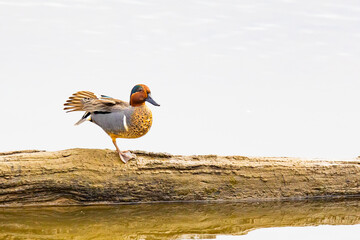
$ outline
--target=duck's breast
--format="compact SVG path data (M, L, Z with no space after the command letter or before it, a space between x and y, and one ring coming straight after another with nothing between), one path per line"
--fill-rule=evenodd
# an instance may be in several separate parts
M131 115L129 131L131 132L131 138L137 138L142 136L146 134L150 129L152 125L152 113L150 109L145 105L140 106L132 108L135 109Z

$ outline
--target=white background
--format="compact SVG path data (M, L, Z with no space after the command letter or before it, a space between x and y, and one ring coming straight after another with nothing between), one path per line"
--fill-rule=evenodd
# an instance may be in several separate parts
M254 0L235 1L193 0L189 1L141 0L0 0L0 76L1 138L0 151L27 149L60 150L70 148L114 148L109 137L97 126L88 122L76 127L72 125L82 116L80 112L67 114L62 109L62 105L71 94L80 90L87 90L128 101L131 88L138 83L145 83L150 87L154 99L160 103L161 107L150 106L154 117L153 127L146 136L135 140L117 140L121 149L136 149L177 154L210 154L264 156L287 156L341 158L353 158L360 155L359 141L360 31L360 1L342 0L313 1L287 0Z

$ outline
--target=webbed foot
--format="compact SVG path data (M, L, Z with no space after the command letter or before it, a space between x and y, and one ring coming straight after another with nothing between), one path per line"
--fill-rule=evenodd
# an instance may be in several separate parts
M131 153L131 152L127 150L128 151L119 151L119 155L121 160L122 160L122 162L126 163L131 159L135 158L136 156L136 155Z

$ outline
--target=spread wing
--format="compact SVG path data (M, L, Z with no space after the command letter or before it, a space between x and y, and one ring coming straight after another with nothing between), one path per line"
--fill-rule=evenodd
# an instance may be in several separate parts
M87 120L91 113L107 113L123 111L130 108L130 106L127 102L102 95L99 99L94 93L87 91L80 91L75 93L68 99L64 105L66 107L63 109L68 111L66 112L79 111L86 111L82 117L75 125L78 125Z
M124 109L130 106L127 102L102 95L101 99L97 97L94 93L87 91L80 91L75 93L68 99L64 105L65 106L64 110L68 110L67 112L77 111L96 112L96 111L101 112L110 112Z

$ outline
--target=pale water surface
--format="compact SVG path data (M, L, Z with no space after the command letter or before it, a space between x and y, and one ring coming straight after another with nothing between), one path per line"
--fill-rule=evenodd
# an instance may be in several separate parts
M1 145L1 151L25 149L37 149L56 150L78 147L91 148L113 148L111 141L97 126L86 123L75 128L73 124L81 117L82 113L64 114L62 104L74 91L88 90L125 100L129 99L130 89L137 83L147 83L152 90L154 99L162 105L158 108L151 107L154 117L152 129L144 138L118 142L121 149L136 149L177 154L199 154L352 158L360 155L358 143L360 115L358 104L360 100L360 1L353 0L157 0L0 0L0 101L2 111L8 116L1 119L0 132L4 140Z
M187 1L145 0L0 0L0 100L2 112L7 115L1 119L0 130L3 139L0 150L39 149L55 150L75 147L98 148L112 148L111 140L99 129L85 124L77 128L71 127L81 115L65 115L61 106L69 95L78 90L89 90L127 100L130 89L135 83L143 82L151 86L154 98L163 105L154 111L154 124L149 134L140 140L120 142L122 149L141 149L151 151L164 151L176 154L206 154L276 156L339 157L353 158L359 155L360 49L360 4L358 0L224 0L191 0ZM355 239L359 238L359 203L355 201L326 202L207 204L164 204L97 207L35 208L0 209L0 239L166 239L171 238L298 239Z

